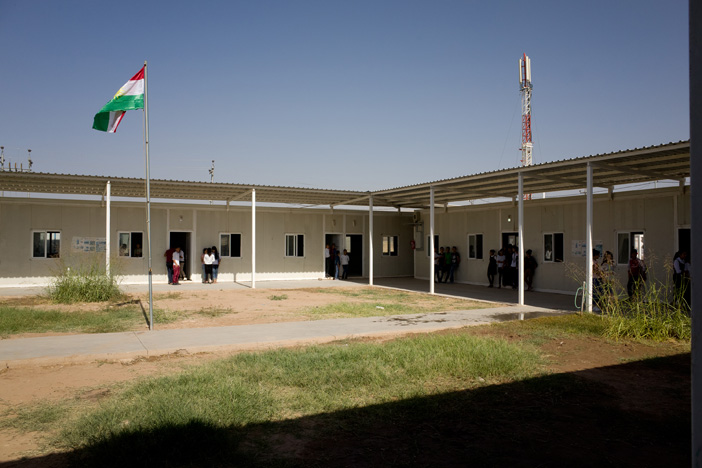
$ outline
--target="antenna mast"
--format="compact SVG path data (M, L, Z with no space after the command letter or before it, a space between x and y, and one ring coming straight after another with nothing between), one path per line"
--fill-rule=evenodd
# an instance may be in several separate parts
M531 66L529 57L523 54L523 58L519 59L519 76L520 90L522 105L522 144L521 148L522 156L521 162L523 166L532 166L532 152L533 146L531 124L531 98L533 86L531 82Z

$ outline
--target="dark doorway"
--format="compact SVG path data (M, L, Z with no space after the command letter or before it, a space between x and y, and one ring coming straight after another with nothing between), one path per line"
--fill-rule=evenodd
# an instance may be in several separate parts
M502 232L502 248L506 248L509 246L514 246L518 247L518 243L519 239L518 232Z
M332 246L338 251L342 253L343 245L343 234L331 234L327 233L325 236L325 248L327 244L331 250ZM325 262L325 275L333 277L335 273L334 260L332 257L328 266Z
M185 260L181 266L184 279L191 280L191 266L192 256L190 251L191 239L191 232L170 232L169 243L169 248L173 248L180 247L185 256Z
M344 247L348 252L349 258L348 275L351 277L361 277L363 274L363 236L360 234L349 234L351 235L346 235Z
M692 254L691 249L691 241L690 237L691 233L690 228L678 228L678 251L680 252L684 251L688 252L688 259L690 259Z

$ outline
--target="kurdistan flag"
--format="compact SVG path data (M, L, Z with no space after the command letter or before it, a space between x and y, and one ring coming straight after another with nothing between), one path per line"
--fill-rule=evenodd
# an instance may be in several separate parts
M93 129L113 133L115 132L124 115L126 110L144 109L144 67L139 72L123 85L115 95L94 117Z

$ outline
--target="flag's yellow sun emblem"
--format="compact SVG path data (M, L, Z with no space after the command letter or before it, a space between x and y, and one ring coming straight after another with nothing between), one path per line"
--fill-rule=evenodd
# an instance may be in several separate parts
M120 88L113 98L114 99L115 99L123 95L124 95L124 87Z

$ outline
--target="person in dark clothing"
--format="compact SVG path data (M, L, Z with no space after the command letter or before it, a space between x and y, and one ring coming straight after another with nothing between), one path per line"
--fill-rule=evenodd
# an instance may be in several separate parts
M459 266L461 258L456 246L451 247L451 263L449 267L449 277L448 279L450 283L453 283L455 274Z
M436 270L435 273L437 277L437 282L441 283L442 281L443 273L445 269L445 258L446 260L444 249L443 247L440 247L437 257L438 262L435 266Z
M489 253L490 254L489 258L489 262L487 272L489 283L488 287L492 288L498 268L497 265L497 260L494 249L491 249Z
M532 255L532 250L526 250L525 255L525 262L524 266L525 270L525 281L528 291L533 291L533 280L536 269L538 265L535 258Z
M173 258L173 253L175 250L174 248L169 248L164 254L165 259L166 257L166 265L168 277L168 284L172 284L173 282L173 263L172 256Z

